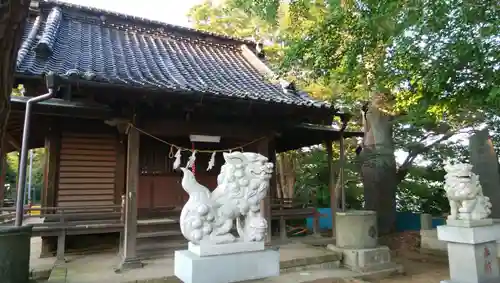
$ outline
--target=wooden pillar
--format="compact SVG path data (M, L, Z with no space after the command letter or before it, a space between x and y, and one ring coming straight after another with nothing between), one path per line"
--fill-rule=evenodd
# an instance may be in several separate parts
M61 144L61 137L60 132L56 126L50 128L48 133L45 139L45 157L44 180L41 204L42 207L56 207L56 198L58 186L58 182L59 160Z
M127 166L126 161L127 159L126 154L127 154L126 150L126 146L124 141L125 137L124 136L125 132L119 132L116 143L116 157L115 180L115 204L122 204L122 197L126 192L126 170Z
M275 181L276 176L275 169L270 181L270 186L267 195L261 203L261 211L268 224L268 228L265 243L270 245L272 233L271 224L271 191L276 189L276 179ZM270 147L270 139L263 139L257 143L257 152L269 158L269 161L275 163L275 154L274 147Z
M268 196L268 202L265 207L266 207L266 215L267 215L266 219L268 223L268 231L266 241L270 244L273 229L272 228L272 209L271 205L272 203L272 199L277 197L277 186L276 159L275 140L273 139L269 141L268 151L268 155L269 161L273 163L274 167L273 174L270 181L270 186Z
M55 207L57 202L58 180L59 165L61 144L61 132L59 126L54 124L49 130L45 138L45 151L44 174L44 178L41 199L41 208L51 207ZM57 247L53 237L42 237L41 252L40 257L43 258L53 256L53 250ZM44 211L43 213L53 213L53 211Z
M344 139L343 132L341 132L339 143L340 149L340 157L339 155L340 163L339 176L339 180L341 195L341 208L342 212L346 211L346 200L345 183L344 179L345 161L345 144Z
M0 161L0 207L3 207L3 202L5 195L5 181L7 169L7 166L6 153L4 153Z
M121 223L125 224L126 191L127 161L126 135L127 123L121 123L117 125L118 133L116 143L116 157L115 180L115 204L119 204L122 206L120 219ZM123 255L125 233L123 230L120 234L118 252L120 259Z
M335 190L336 190L335 185L335 179L333 163L333 158L332 141L328 139L325 143L326 148L327 152L329 177L328 187L330 192L330 205L332 220L332 237L335 237L335 220L337 209L337 196Z
M143 266L141 262L137 257L136 252L137 228L137 189L139 181L139 159L140 137L140 133L133 127L129 127L128 132L127 155L126 188L125 218L122 257L121 265L117 271L123 271L128 269L139 268Z

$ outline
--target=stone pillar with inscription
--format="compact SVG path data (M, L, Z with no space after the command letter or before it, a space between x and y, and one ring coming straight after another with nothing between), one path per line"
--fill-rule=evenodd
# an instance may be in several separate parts
M479 180L485 195L489 197L492 205L490 217L494 219L500 219L500 180L498 156L494 148L487 129L478 131L470 137L469 149L470 151L470 160L473 167L473 172L479 176Z
M493 221L489 216L491 212L491 204L488 197L484 196L477 176L472 170L472 166L468 164L446 165L447 174L445 178L445 190L450 203L450 214L447 221L447 225L438 226L437 231L439 240L447 242L450 276L450 280L441 281L441 283L487 283L500 282L500 277L497 257L496 230L493 225Z

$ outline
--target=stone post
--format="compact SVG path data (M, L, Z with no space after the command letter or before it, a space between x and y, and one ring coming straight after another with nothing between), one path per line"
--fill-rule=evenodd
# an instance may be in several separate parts
M441 281L441 283L487 283L500 282L499 269L497 255L496 233L491 219L484 219L477 222L473 221L463 222L462 223L458 220L452 223L448 222L448 225L438 226L438 239L447 242L450 274L450 280Z
M475 133L475 134L471 136L469 145L471 165L473 165L473 172L479 176L479 180L483 190L484 195L488 196L492 205L490 216L494 219L500 219L500 176L499 171L498 156L494 148L487 129L485 129Z
M420 216L420 230L432 230L432 216L431 214L423 213Z

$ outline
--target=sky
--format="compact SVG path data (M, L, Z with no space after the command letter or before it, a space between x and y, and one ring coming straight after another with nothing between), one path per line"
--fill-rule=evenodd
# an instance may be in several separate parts
M64 2L103 9L116 12L164 22L171 24L185 26L190 26L186 15L191 7L195 5L203 2L203 0L142 0L138 1L126 0L61 0Z

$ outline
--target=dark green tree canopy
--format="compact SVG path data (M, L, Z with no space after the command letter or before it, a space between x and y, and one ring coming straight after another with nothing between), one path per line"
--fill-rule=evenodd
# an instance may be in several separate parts
M374 90L388 92L393 95L400 110L409 111L421 111L441 119L445 113L452 113L463 108L472 109L487 108L495 113L499 104L500 66L500 6L496 0L431 0L385 1L372 0L358 1L342 0L320 1L300 0L288 1L266 0L229 0L232 5L274 24L279 22L279 11L286 8L294 25L301 26L302 31L283 38L287 46L282 67L287 70L294 66L307 69L310 77L328 83L342 83L344 91L364 95ZM302 24L309 19L316 23L308 27Z

